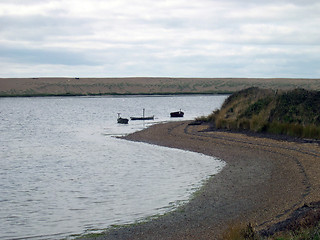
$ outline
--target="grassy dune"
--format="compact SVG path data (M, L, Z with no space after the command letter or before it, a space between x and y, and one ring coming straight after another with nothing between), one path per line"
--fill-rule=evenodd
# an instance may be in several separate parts
M252 87L235 93L226 99L220 110L215 111L209 116L200 118L197 120L212 122L216 128L232 130L245 130L253 132L266 132L276 134L288 135L301 138L320 139L320 91L314 91L302 89L286 90L260 89ZM230 226L224 234L223 239L230 240L272 240L320 240L320 202L313 202L295 210L290 218L261 231L256 231L251 224L236 223Z
M247 130L255 132L266 132L276 134L283 134L295 137L320 139L320 92L302 89L296 89L287 91L283 90L262 89L256 88L250 88L232 94L224 103L221 109L216 111L206 118L207 121L212 121L217 128L233 130Z
M320 79L296 79L274 78L265 79L257 78L169 78L157 77L153 78L143 77L135 78L0 78L0 96L50 96L63 95L67 96L74 95L102 95L125 94L197 94L232 93L250 87L255 87L275 89L283 89L285 90L297 88L302 88L312 90L320 90Z

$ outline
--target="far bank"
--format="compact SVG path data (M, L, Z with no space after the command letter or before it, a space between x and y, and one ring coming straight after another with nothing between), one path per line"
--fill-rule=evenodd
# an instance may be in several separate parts
M310 90L320 90L320 79L261 78L176 78L154 77L138 77L116 78L90 78L68 77L64 78L60 77L34 77L32 78L0 78L0 97L37 96L73 96L108 95L154 95L158 94L162 95L169 94L221 94L232 93L250 87L254 87L289 90L288 89L302 88Z

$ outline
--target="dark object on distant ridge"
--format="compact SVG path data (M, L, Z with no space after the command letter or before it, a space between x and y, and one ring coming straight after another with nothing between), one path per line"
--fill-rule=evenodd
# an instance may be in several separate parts
M117 123L124 124L128 124L129 119L125 118L121 118L120 113L118 113Z
M192 126L190 125L200 125L204 122L200 120L196 120L188 124L188 125Z
M184 116L184 112L181 111L181 108L180 111L175 112L171 112L170 115L170 117L183 117Z
M145 116L145 109L143 109L143 116L141 117L130 117L131 120L154 120L154 116L146 117Z

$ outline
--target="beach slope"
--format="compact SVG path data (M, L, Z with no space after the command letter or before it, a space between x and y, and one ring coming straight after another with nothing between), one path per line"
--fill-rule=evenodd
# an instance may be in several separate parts
M87 237L85 239L222 239L222 235L228 227L235 224L251 222L257 231L285 219L297 208L309 202L320 201L320 148L317 143L309 142L286 141L223 131L207 130L208 126L202 125L188 125L189 121L183 122L173 122L155 125L142 131L134 133L125 137L126 140L147 142L147 143L188 150L214 156L224 160L227 164L220 173L209 179L205 185L188 203L171 213L144 223L109 230L103 235Z

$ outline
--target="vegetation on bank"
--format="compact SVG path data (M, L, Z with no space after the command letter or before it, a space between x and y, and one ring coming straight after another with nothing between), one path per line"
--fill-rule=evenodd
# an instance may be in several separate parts
M296 137L305 138L320 139L320 91L313 91L302 89L296 89L288 91L281 90L263 89L253 87L235 93L225 100L220 110L214 111L211 115L197 119L214 123L215 127L220 129L239 130L247 130L255 132L266 132L276 134L282 134Z
M238 224L234 224L227 229L224 234L223 237L224 240L320 240L320 202L312 202L301 207L295 210L289 218L284 221L275 224L267 229L256 231L254 227L250 223L245 226L242 226Z
M253 87L235 93L229 96L225 101L220 109L205 117L201 117L195 120L213 123L214 126L219 129L238 130L245 130L255 132L264 132L276 134L290 135L294 137L320 139L320 91L314 91L302 89L286 90L262 89ZM270 228L260 231L256 231L252 224L234 224L227 229L223 235L223 239L228 240L320 240L320 202L316 202L302 207L296 210L291 217L283 222L278 223Z
M306 227L302 227L295 230L287 231L276 233L274 235L270 236L264 236L255 231L251 224L246 225L248 226L242 227L234 226L226 231L223 237L224 240L320 240L320 225L319 222L316 226Z

